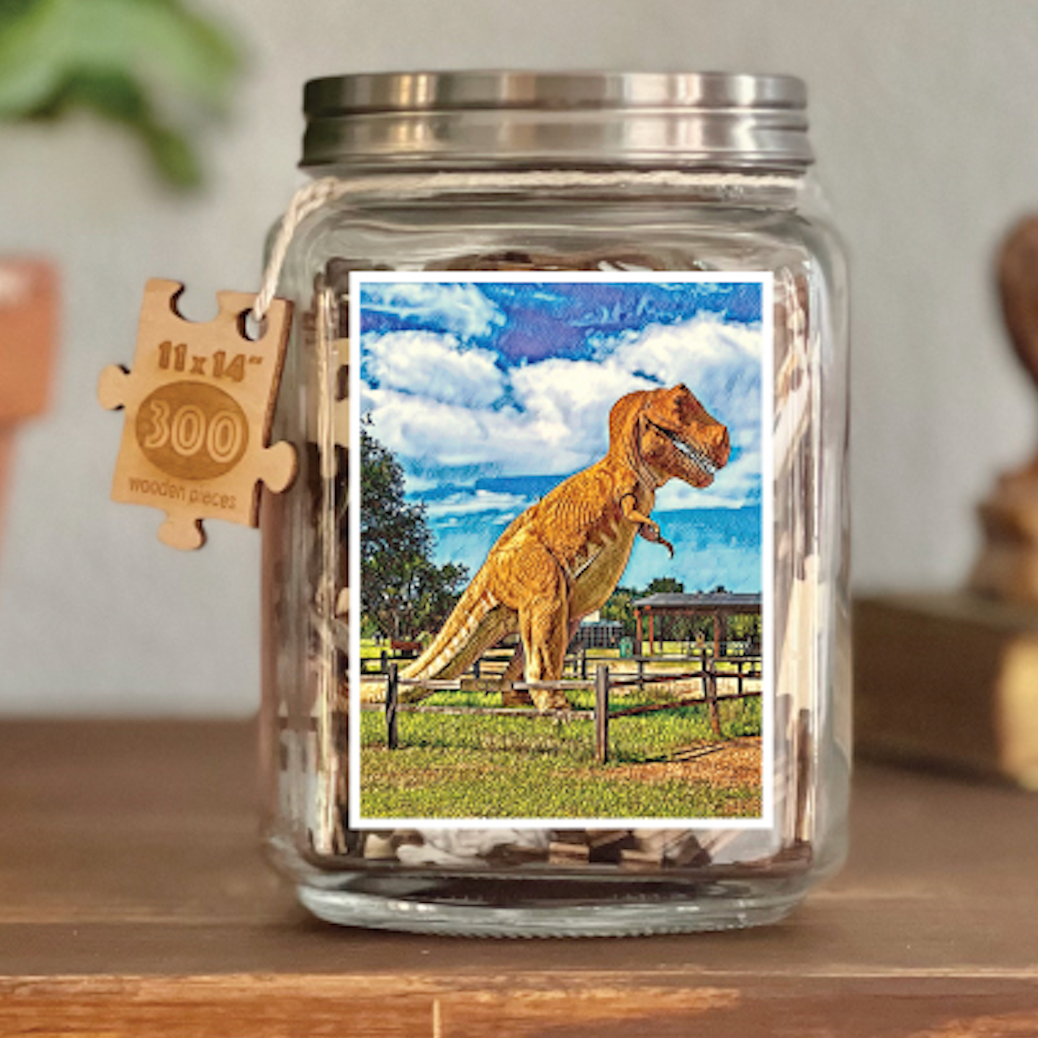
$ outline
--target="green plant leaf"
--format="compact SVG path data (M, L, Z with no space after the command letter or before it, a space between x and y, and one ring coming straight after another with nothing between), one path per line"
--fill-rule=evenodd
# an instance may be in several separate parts
M159 172L170 182L182 186L198 182L198 165L183 128L172 125L175 116L192 125L197 113L210 115L222 112L239 59L230 37L176 0L0 0L0 119L58 117L74 107L88 107L135 130L147 148Z
M202 170L194 150L185 136L175 130L154 125L145 137L149 152L155 165L161 172L169 183L177 187L190 188L198 186L202 180Z

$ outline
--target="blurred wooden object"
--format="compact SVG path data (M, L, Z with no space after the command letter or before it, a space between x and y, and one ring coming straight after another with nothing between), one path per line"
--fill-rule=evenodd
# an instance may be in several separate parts
M966 593L858 598L854 615L855 696L855 744L860 754L892 760L937 765L965 772L1003 776L1029 789L1038 789L1038 611L1019 604L995 601Z
M253 725L222 722L7 722L0 727L0 1035L40 1038L272 1038L341 1035L380 1038L470 1038L487 1034L521 1038L734 1038L813 1036L832 1038L1021 1038L1038 1033L1038 911L1034 875L1038 852L1038 799L1014 790L871 766L859 768L850 815L851 855L847 868L779 925L743 932L633 939L496 941L369 932L327 926L307 917L258 852L255 797L256 735Z
M0 260L0 531L4 514L5 492L9 479L16 428L21 422L42 412L48 403L57 334L58 312L56 274L50 265L39 260Z
M986 539L963 594L891 596L858 600L855 619L855 688L856 746L867 754L1001 776L1038 791L1038 455L1028 465L1000 476L978 511ZM1038 215L1022 220L1006 237L999 255L997 277L1007 331L1020 362L1038 389Z
M1038 605L1038 459L1038 454L1027 466L1001 475L990 495L978 508L986 542L971 575L969 586L974 591L1004 600ZM998 268L998 283L1007 331L1019 360L1038 390L1038 216L1031 216L1020 222L1010 233L1002 246Z

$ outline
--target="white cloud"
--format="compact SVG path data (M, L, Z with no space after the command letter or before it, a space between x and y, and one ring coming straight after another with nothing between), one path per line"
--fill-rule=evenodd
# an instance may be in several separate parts
M738 431L753 429L759 434L760 359L761 335L758 328L725 323L715 315L702 315L690 321L672 326L652 326L635 336L623 336L610 353L610 344L600 344L598 354L607 363L613 363L628 371L644 373L666 385L686 384L716 418Z
M730 367L734 362L759 360L761 345L760 330L754 326L725 323L718 315L702 314L689 321L670 325L652 325L637 333L626 333L616 339L601 342L596 351L600 359L612 358L625 367L639 369L669 382L678 382L693 378L701 368L719 364Z
M720 472L711 486L703 489L696 488L682 481L673 479L657 492L654 512L679 511L692 508L735 508L757 499L759 487L760 459L759 451L746 451L732 461Z
M462 515L493 511L507 511L516 515L531 502L521 495L498 492L482 489L478 489L472 492L458 492L441 499L426 502L426 512L431 517L438 517L444 515Z
M496 410L481 410L390 390L369 390L365 392L365 410L372 418L375 435L384 446L401 456L438 466L455 467L487 466L490 470L511 475L529 475L571 472L586 465L587 452L576 450L565 441L569 430L562 424L509 406Z
M372 415L376 436L392 451L430 468L465 468L489 474L560 476L583 468L603 456L608 447L608 413L614 403L627 392L685 383L729 432L736 455L706 491L673 480L660 491L656 507L663 512L693 507L738 507L757 495L760 454L760 329L726 323L710 314L679 325L655 326L597 345L595 361L555 357L502 371L494 365L492 350L464 349L453 336L430 333L389 333L365 343L371 372L379 377L380 389L365 389L365 410ZM442 514L460 514L474 499L467 498L448 510L446 501L435 504Z
M504 374L496 367L495 352L479 348L461 349L456 337L421 331L398 331L380 335L366 334L363 338L366 374L374 378L384 387L407 392L446 403L460 404L478 409L488 407L501 397L505 388Z
M433 478L409 472L405 475L406 493L413 495L418 495L428 490L436 488L440 485L439 481Z
M403 318L412 318L424 324L437 326L464 339L483 337L496 325L503 325L506 316L475 284L423 282L365 282L363 289L363 307L364 311L388 313Z
M511 373L511 385L518 404L524 412L536 416L542 428L552 436L552 445L557 449L562 446L585 457L584 465L604 455L608 448L608 415L613 404L625 394L639 390L658 388L651 381L612 362L599 362L553 358L514 369Z

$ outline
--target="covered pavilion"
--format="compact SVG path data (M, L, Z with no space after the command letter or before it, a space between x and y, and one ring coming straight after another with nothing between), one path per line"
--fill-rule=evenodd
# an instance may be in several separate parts
M691 594L668 592L657 593L635 600L632 604L636 621L638 656L643 644L643 618L647 621L649 649L649 656L654 654L655 618L660 617L660 634L662 639L662 618L669 615L692 617L707 616L712 617L714 634L714 659L720 659L722 643L727 641L727 620L730 616L760 614L762 598L761 594L739 593L717 591Z

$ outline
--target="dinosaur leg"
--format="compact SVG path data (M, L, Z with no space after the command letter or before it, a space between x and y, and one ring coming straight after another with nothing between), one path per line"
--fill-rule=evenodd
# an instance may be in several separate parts
M562 673L569 632L568 613L568 591L560 574L552 594L537 596L519 611L520 629L526 661L526 679L531 682L559 680ZM569 708L569 702L562 690L542 689L530 689L531 697L539 710L564 709Z
M504 706L526 705L532 705L533 700L528 691L510 688L512 682L523 680L525 656L521 643L516 649L501 678L503 702Z

